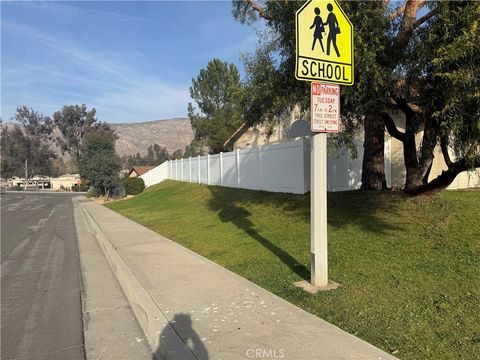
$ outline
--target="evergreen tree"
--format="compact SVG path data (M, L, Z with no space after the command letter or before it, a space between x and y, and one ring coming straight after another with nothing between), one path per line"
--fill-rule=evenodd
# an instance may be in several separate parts
M119 185L119 173L121 166L120 159L115 151L115 144L116 136L109 131L99 129L87 132L80 150L79 162L80 177L87 180L89 185L93 186L100 195L110 196L111 191L114 187Z
M210 148L211 152L216 153L225 150L223 144L242 123L243 121L241 113L239 99L242 93L242 87L240 81L240 76L238 70L234 64L229 64L218 59L213 59L208 63L206 68L201 70L197 78L192 79L192 85L190 89L191 98L196 102L199 112L190 102L188 105L188 115L190 119L195 136L195 140L201 142Z

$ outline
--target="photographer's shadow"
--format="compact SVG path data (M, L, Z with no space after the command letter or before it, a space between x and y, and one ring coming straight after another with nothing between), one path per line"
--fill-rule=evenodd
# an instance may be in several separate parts
M169 325L166 326L160 335L157 350L153 353L152 360L177 359L190 359L209 360L208 350L192 326L192 320L190 315L188 314L179 313L174 316Z

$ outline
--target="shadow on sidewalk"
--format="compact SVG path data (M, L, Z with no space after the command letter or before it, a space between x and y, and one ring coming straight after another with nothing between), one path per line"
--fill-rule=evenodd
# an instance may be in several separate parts
M175 353L181 354L183 352L178 350L179 343L183 347L178 338L180 337L184 344L186 344L195 357L200 360L208 360L209 358L208 350L192 326L192 320L189 314L180 313L175 315L171 322L170 326L166 326L159 337L159 344L152 356L152 360L163 360L166 358L165 354L169 358L178 358Z
M212 187L209 189L212 191L213 197L210 205L213 210L218 211L218 217L223 222L230 222L254 239L282 261L287 266L300 277L304 279L309 279L310 275L310 271L302 264L287 252L260 234L255 229L255 224L248 218L252 215L249 211L242 207L237 205L234 200L227 196L224 196L224 192L222 188Z

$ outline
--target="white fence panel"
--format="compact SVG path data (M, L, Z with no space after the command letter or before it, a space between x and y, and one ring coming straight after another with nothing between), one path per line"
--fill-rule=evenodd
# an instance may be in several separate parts
M231 187L238 187L237 175L236 152L222 153L223 162L222 160L223 184L222 186Z
M220 156L221 155L217 154L215 155L211 155L210 158L210 185L221 185L222 183L220 169Z
M200 157L200 177L199 182L204 184L208 184L208 161L207 156L204 156Z
M174 180L178 180L179 178L178 161L179 160L175 160L173 161L174 165L174 174L173 178Z
M182 181L187 182L189 182L190 174L190 168L188 159L182 159Z
M280 192L301 193L305 193L304 184L304 166L303 139L283 143L271 144L262 147L260 157L262 172L262 189L268 191Z
M267 145L252 149L237 150L232 152L186 159L169 161L142 175L147 187L169 178L181 181L189 181L221 186L278 192L304 193L310 190L310 168L311 140L306 138ZM358 189L361 185L361 175L363 148L363 139L358 139L355 143L357 147L359 156L357 159L352 159L347 149L340 149L336 155L328 157L328 191L341 191ZM388 171L390 164L390 153L386 151L385 164Z
M198 163L198 158L194 157L196 158L190 158L191 164L191 182L196 183L198 183L198 168L199 170Z
M339 150L337 155L333 156L328 156L327 161L327 191L343 191L351 189L351 181L349 169L349 154L346 148Z
M146 187L148 187L161 182L169 178L168 173L168 165L167 161L144 174L140 176L139 177L143 179Z
M239 187L244 189L261 190L261 180L260 173L261 175L260 158L260 148L255 148L253 149L239 150Z
M476 188L480 187L480 168L476 168L475 170L471 170L465 171L457 175L453 182L449 185L448 189L459 189L472 188Z

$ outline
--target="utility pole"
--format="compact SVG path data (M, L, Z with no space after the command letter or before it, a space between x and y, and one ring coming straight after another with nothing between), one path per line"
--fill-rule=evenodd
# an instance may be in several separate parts
M28 159L26 159L25 162L25 181L24 190L27 191L28 183Z

